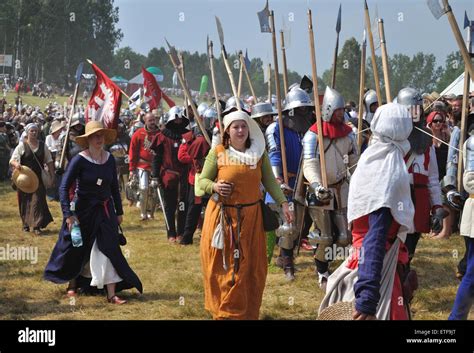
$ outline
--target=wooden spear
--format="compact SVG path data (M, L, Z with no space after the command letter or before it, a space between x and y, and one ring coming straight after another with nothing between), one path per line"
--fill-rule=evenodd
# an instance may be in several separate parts
M282 53L283 73L284 88L285 94L288 93L288 86L289 88L288 81L287 66L286 55L286 51L284 39L284 31L280 29L281 49Z
M363 117L363 102L364 94L365 80L366 58L366 31L364 30L362 43L361 48L361 55L360 78L359 97L358 124L358 129L357 142L358 146L359 156L361 155L362 139L362 133L363 127L362 123Z
M218 95L216 82L215 75L214 64L213 43L212 41L208 42L208 52L210 67L212 84L213 86L213 92L215 100L216 108L218 117L220 134L222 140L224 134L222 117L221 112L221 108Z
M185 93L186 97L189 102L194 114L195 119L207 143L211 146L211 142L207 133L204 127L198 112L186 83L178 66L178 62L179 60L177 56L176 49L167 42L166 38L165 40L169 48L169 52L168 54L174 68L176 72L181 86Z
M312 16L311 9L308 9L308 18L309 40L311 55L312 74L313 78L314 86L313 90L314 100L316 111L316 116L318 132L318 146L320 158L321 175L321 179L323 187L327 188L328 186L326 168L324 148L323 132L322 123L321 111L319 99L318 84L317 72L316 59L313 28L312 21Z
M390 103L392 100L391 93L389 76L388 57L386 46L385 36L384 29L384 24L383 19L379 19L378 22L378 27L381 46L382 56L382 61L384 78L386 97L387 103Z
M379 105L382 105L382 100L380 84L376 60L375 49L370 19L368 6L366 0L364 0L365 6L365 19L368 36L371 50L371 54L372 66L375 84L377 99L379 103Z
M272 40L274 62L274 66L275 84L277 103L278 117L279 128L280 142L281 155L282 159L282 165L284 182L287 186L289 184L288 177L287 165L286 152L286 148L284 134L284 127L283 122L281 100L280 83L278 65L278 58L276 40L276 33L274 19L274 12L273 9L270 13Z

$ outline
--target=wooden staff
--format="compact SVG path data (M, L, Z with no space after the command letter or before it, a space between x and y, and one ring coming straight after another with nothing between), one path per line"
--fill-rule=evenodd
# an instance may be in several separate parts
M443 2L447 16L458 45L466 68L469 73L470 77L474 77L474 68L471 61L469 53L463 40L462 36L451 8L447 0L443 0Z
M465 63L464 80L463 94L462 109L461 128L461 132L459 144L459 150L463 152L463 147L466 137L466 122L468 114L468 102L470 89L470 85L471 77L468 68L468 63ZM460 151L458 160L457 179L458 191L461 193L463 190L463 157ZM467 28L467 33L466 50L470 53L472 48L471 27L470 24ZM471 63L471 59L469 57L469 63Z
M247 70L243 56L241 54L240 59L241 66L243 66L243 70L246 76L252 95L254 97L255 103L259 102L257 100L257 96L256 96L249 74Z
M182 53L183 52L178 52L179 65L178 67L180 70L182 76L187 85L187 83L185 74L184 63L184 59ZM185 107L186 116L189 120L189 111L188 107L189 103L186 98L186 94L183 92L184 105Z
M286 51L284 39L284 31L282 30L280 30L281 48L282 53L283 73L283 78L285 94L288 92L288 77L287 70Z
M271 86L271 65L269 62L268 67L268 99L271 105L272 101Z
M388 53L387 53L385 37L384 30L384 24L383 19L379 19L378 22L378 27L381 46L382 55L382 59L384 79L386 96L387 103L390 103L392 100L391 93L389 76L388 57Z
M380 84L377 66L376 61L375 50L373 36L372 32L368 6L366 0L364 0L365 6L365 18L367 30L371 51L371 57L374 77L377 99L380 105L382 105L382 100Z
M243 76L243 67L241 58L242 56L242 51L239 51L239 55L238 53L240 65L239 72L239 77L237 94L239 95L236 97L240 99L242 86Z
M242 110L242 108L240 104L240 101L235 83L233 76L228 60L228 58L224 43L224 38L223 29L220 21L218 17L216 15L216 23L218 31L219 38L221 43L221 52L225 66L229 79L231 86L231 88L236 99L236 105L238 110Z
M278 58L276 40L275 26L274 19L274 12L273 9L270 13L271 26L274 63L275 86L277 99L278 120L279 126L280 144L282 160L282 165L284 182L287 186L289 184L288 179L287 163L286 154L286 150L282 112L281 100L280 83L278 65Z
M213 92L215 99L216 108L218 117L220 134L222 139L224 134L222 117L221 114L221 108L218 95L216 81L215 77L214 62L213 47L213 43L214 42L210 41L208 46L209 54L211 77L213 88Z
M82 78L83 66L82 61L78 66L76 72L76 78L75 76L76 83L73 98L71 109L69 113L69 117L65 136L64 141L62 148L59 165L58 170L59 176L64 170L64 165L65 163L67 146L69 142L69 136L71 125L72 120L79 90L80 82ZM87 60L92 66L92 62L88 59Z
M321 175L321 179L323 187L327 188L328 186L326 168L324 148L323 132L322 123L321 111L319 99L318 86L318 81L315 50L314 39L313 27L312 22L312 14L310 9L308 9L308 18L309 38L311 55L312 73L314 85L313 93L316 111L316 116L318 132L318 145L320 157Z
M362 142L362 135L361 131L363 130L362 119L363 121L363 104L364 94L365 80L366 58L366 33L364 29L363 40L361 47L361 55L360 78L359 97L358 124L358 131L357 140L359 155L361 154Z
M174 47L173 47L166 41L170 51L168 54L174 68L176 72L181 86L185 93L186 97L190 103L190 105L193 111L195 119L207 143L211 146L211 142L207 133L204 127L200 117L197 111L197 109L192 99L191 95L177 64L178 60Z

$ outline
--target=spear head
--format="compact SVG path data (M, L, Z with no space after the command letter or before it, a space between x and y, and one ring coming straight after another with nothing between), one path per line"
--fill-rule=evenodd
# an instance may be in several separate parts
M336 31L339 35L341 28L341 16L342 4L340 4L339 11L338 10L338 15L336 27Z

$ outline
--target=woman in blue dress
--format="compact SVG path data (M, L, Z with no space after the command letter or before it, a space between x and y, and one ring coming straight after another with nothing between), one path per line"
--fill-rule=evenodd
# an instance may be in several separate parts
M86 149L71 160L63 177L60 189L60 201L64 218L59 237L45 270L44 279L57 283L65 283L69 281L68 296L74 296L76 288L75 282L79 276L92 278L90 285L100 289L106 286L108 301L115 304L122 304L126 301L118 297L115 293L121 290L134 287L142 294L142 285L138 277L129 266L120 249L120 243L119 226L123 219L123 212L117 177L115 161L113 156L108 152L104 150L104 145L112 143L116 137L116 131L112 129L105 129L100 121L89 121L86 126L85 134L76 138L76 142ZM71 237L71 228L78 222L83 242L81 246L74 246Z

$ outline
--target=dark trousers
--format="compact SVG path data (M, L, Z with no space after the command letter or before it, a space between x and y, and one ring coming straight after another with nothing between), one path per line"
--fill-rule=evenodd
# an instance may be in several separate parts
M453 308L448 320L466 320L471 308L474 301L474 239L468 237L464 237L466 242L467 248L466 255L466 271L457 292Z
M196 204L195 199L194 186L189 184L187 195L187 211L185 224L183 236L182 244L193 244L193 235L196 230L202 210L204 204L207 203L208 198L200 198L200 202Z
M168 221L169 227L167 234L168 238L175 237L178 235L182 235L184 231L184 227L186 219L186 201L181 192L178 186L175 187L163 189L163 197L165 205L164 210L165 215Z
M421 233L417 232L415 233L407 234L406 240L405 241L405 245L407 248L409 256L409 262L408 269L409 271L410 264L414 256L419 238L420 240Z
M8 180L9 161L9 160L8 156L0 156L0 181Z

